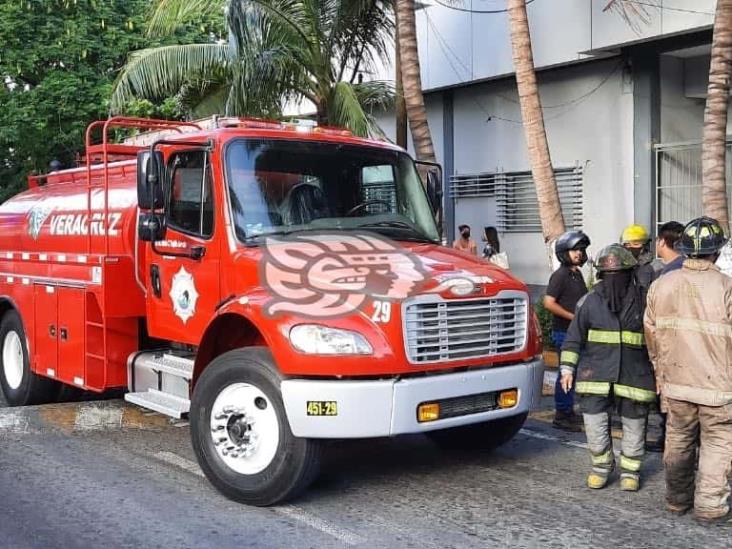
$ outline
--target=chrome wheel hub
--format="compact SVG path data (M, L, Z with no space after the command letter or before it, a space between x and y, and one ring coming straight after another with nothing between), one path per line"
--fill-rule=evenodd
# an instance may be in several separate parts
M256 474L265 469L273 460L279 444L279 420L274 407L269 398L257 387L242 382L226 387L217 397L212 408L210 424L213 443L217 453L221 459L228 467L241 474Z

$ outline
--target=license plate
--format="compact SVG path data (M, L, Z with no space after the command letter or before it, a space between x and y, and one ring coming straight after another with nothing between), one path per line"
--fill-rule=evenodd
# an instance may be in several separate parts
M307 416L338 416L337 401L307 401Z

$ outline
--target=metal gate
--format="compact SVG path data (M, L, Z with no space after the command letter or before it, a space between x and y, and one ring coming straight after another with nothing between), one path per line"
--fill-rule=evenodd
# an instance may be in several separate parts
M668 144L662 144L654 146L656 163L655 208L656 229L667 221L677 221L684 224L694 218L703 215L702 194L702 184L701 141ZM732 195L732 138L727 139L727 157L726 172L728 207L730 207Z

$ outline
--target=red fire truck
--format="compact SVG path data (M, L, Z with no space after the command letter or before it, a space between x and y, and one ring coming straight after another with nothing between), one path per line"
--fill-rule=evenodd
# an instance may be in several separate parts
M37 404L55 400L63 384L95 392L126 388L126 401L175 417L189 416L193 448L202 469L215 487L237 501L266 506L292 497L308 486L317 472L323 440L425 433L441 446L498 446L516 434L540 394L543 371L540 336L525 284L489 262L441 246L433 209L440 201L440 172L428 165L426 186L411 156L391 144L353 137L345 130L246 119L217 119L215 127L201 128L195 124L118 117L94 123L87 129L85 159L78 167L29 178L29 189L0 206L0 386L10 406ZM152 136L149 144L114 143L112 137L133 128Z

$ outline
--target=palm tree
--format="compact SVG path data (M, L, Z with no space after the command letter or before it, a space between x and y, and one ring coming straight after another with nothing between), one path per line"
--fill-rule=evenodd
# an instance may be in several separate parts
M702 153L702 198L705 214L718 220L729 235L729 218L725 176L726 160L726 133L730 80L732 76L732 0L718 0L714 22L708 88L704 117Z
M540 217L545 241L550 248L550 259L552 243L565 231L565 226L547 140L535 72L525 0L508 0L507 8L509 20L513 59L522 118L526 138L531 169L536 188Z
M411 132L416 155L419 160L435 162L435 154L428 123L422 90L416 31L415 14L415 0L395 0L395 6L397 25L397 46L399 53L404 98Z
M361 82L360 74L373 68L377 58L386 57L393 26L390 0L242 0L236 1L174 0L158 0L149 31L156 33L169 33L184 22L220 11L225 14L229 34L227 42L149 49L133 53L116 81L112 101L113 110L118 109L131 97L155 98L177 93L196 115L218 112L234 115L278 117L285 103L311 103L319 123L347 127L359 136L380 133L370 112L390 106L393 96L393 85L377 81Z
M395 36L395 108L395 136L396 144L405 149L407 148L407 141L408 121L403 87L401 57L398 42L398 37ZM398 14L395 9L395 19L396 27L395 31L398 32Z

